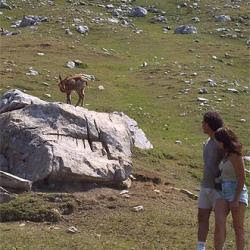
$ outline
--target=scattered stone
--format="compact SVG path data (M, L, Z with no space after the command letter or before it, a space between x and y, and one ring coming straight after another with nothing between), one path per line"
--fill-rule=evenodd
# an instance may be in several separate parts
M98 88L98 89L102 91L103 89L104 91L104 89L103 85L99 85Z
M66 30L65 28L65 34L69 35L73 35L73 34L68 27Z
M228 88L228 90L227 88L228 92L233 93L239 93L239 91L237 89L233 88Z
M153 190L153 191L158 194L162 193L159 191L161 190L156 189Z
M0 0L0 8L4 9L8 9L11 10L12 9L11 6L9 6L6 2L6 0Z
M76 227L72 226L68 228L67 231L69 233L77 233L78 231L78 229Z
M132 182L130 178L125 179L127 180L122 181L121 187L122 185L122 187L127 189L131 188Z
M141 205L137 205L139 206L132 207L131 210L135 212L143 211L144 209L145 208Z
M147 10L145 8L138 6L134 8L133 8L129 14L130 16L135 17L145 17L147 14Z
M38 71L34 70L31 66L29 69L29 72L26 73L26 75L31 76L37 76L39 74Z
M201 94L208 94L208 92L207 88L203 87L201 88L200 88L198 93Z
M240 122L246 122L246 119L240 119Z
M196 34L197 32L197 28L191 25L184 25L177 27L174 32L176 34Z
M212 79L207 79L207 81L211 87L216 87L217 86L216 82Z
M37 16L27 15L29 16L24 16L22 20L15 21L13 27L23 27L39 25L42 22L47 22L49 18L41 16Z
M45 54L40 52L38 53L37 54L37 55L42 56L46 55Z
M89 30L88 26L84 26L80 25L76 27L77 32L81 33L82 34L86 34L90 31Z
M194 23L200 22L200 19L198 17L194 17L193 16L192 21L196 22Z
M75 66L78 67L84 64L83 63L81 60L77 59L75 61L74 59Z
M147 67L148 65L148 63L147 62L143 62L141 65L141 67Z
M127 190L122 190L119 194L121 195L128 194L130 192Z
M75 68L75 62L73 61L69 61L66 63L66 67L71 68L71 69Z
M171 30L171 27L169 26L164 26L163 28L163 32L166 33L170 30Z
M208 103L210 101L208 99L199 97L197 99L198 102L203 103Z
M176 140L175 143L178 144L182 144L182 141L180 140Z
M20 31L16 31L10 32L8 30L4 30L3 27L0 31L0 34L6 36L17 35L22 33Z
M157 15L159 16L156 16L151 19L151 23L167 23L167 18L166 17L162 15Z
M51 94L47 94L49 93L43 95L46 97L51 98Z
M224 22L231 21L231 20L230 16L226 15L218 15L220 16L215 16L216 21L219 22Z
M43 85L48 86L49 86L49 83L45 82L42 82Z

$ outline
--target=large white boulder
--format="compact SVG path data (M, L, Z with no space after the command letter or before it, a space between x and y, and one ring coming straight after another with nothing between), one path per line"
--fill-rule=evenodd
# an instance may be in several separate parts
M7 160L9 173L28 180L35 182L46 180L51 182L88 181L114 183L119 183L127 179L131 172L132 165L131 158L131 151L133 146L138 146L141 148L152 148L145 135L138 127L135 121L121 113L100 113L80 107L76 107L66 104L45 102L16 90L12 90L4 94L0 102L0 154Z

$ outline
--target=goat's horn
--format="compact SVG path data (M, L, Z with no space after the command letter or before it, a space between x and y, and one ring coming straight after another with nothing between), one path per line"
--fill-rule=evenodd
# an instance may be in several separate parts
M61 75L59 73L59 80L62 81Z

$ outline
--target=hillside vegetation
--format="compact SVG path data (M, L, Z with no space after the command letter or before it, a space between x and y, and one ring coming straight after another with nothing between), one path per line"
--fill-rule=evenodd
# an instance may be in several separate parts
M116 0L104 1L90 0L80 1L70 0L38 1L34 0L18 1L12 0L7 2L11 9L0 9L0 23L2 28L10 32L21 31L16 35L0 35L0 95L12 88L16 88L47 101L66 102L66 97L57 87L59 73L62 77L81 72L95 76L96 81L90 81L86 92L85 105L88 109L103 112L121 111L136 120L155 148L147 151L135 149L133 158L135 181L129 191L130 197L125 198L119 194L120 190L115 190L107 187L88 189L84 192L63 193L49 192L37 192L20 195L10 203L1 205L1 211L7 219L20 222L5 222L0 224L1 249L195 249L197 225L196 217L197 202L177 190L182 187L197 195L202 175L202 143L206 138L201 129L202 114L209 110L216 110L222 115L226 124L235 130L244 146L244 155L250 155L250 80L250 43L249 16L250 6L248 1L220 1L212 0L202 1L146 0L124 1ZM150 12L144 17L127 17L128 24L112 16L112 10L122 6L140 6L153 10L152 6L165 12L166 22L152 21L157 14ZM47 21L34 26L11 28L12 23L22 19L24 15L42 16L47 17ZM175 34L174 31L179 25L194 25L197 29L197 34ZM227 249L235 249L231 218L228 227ZM211 218L211 226L208 238L208 250L213 248L213 218ZM89 29L88 34L80 34L76 29L76 25L86 25ZM250 235L250 208L246 214L246 235ZM215 21L218 15L229 15L232 21ZM79 66L72 68L66 67L66 62L80 60ZM144 211L136 212L131 211L131 206L144 205ZM71 234L66 231L71 226L75 226L79 231ZM27 75L31 67L38 72L37 76ZM250 177L247 173L246 182L250 188ZM246 249L250 249L250 241L248 237ZM64 33L69 28L72 34ZM72 102L78 101L75 94ZM101 84L105 90L98 90ZM197 101L204 97L207 101ZM245 167L250 169L250 163ZM54 211L60 211L60 216Z

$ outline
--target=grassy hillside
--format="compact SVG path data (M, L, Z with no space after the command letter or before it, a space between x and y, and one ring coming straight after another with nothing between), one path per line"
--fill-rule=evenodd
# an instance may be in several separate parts
M110 14L105 6L112 3L117 8L123 1L98 1L94 0L76 1L55 0L51 1L12 1L8 4L16 6L10 10L1 8L0 22L2 27L10 31L20 30L21 34L13 36L0 36L0 95L12 88L17 88L44 100L65 102L66 98L58 89L58 74L64 76L81 72L94 75L97 80L90 83L86 93L85 106L92 110L109 112L114 111L122 111L137 121L155 147L148 151L134 150L134 173L157 176L162 180L161 184L155 184L151 181L143 182L135 182L131 190L132 196L128 199L122 199L117 190L106 190L103 198L96 192L87 194L87 202L84 194L73 194L74 212L52 226L45 223L27 223L19 228L19 223L4 223L0 225L1 245L0 249L184 249L194 249L196 241L196 202L170 187L185 188L196 194L202 175L202 142L206 137L201 130L202 114L208 110L216 110L220 112L226 123L236 131L244 146L244 155L250 155L250 118L249 75L250 58L249 47L246 42L249 38L249 16L250 6L246 1L236 2L211 0L198 2L198 7L191 0L186 7L181 7L184 1L164 0L133 1L133 6L155 7L166 12L167 23L152 23L153 13L141 18L129 18L136 28L109 23ZM47 16L49 21L36 26L15 29L10 27L15 20L22 19L23 15ZM21 204L28 204L27 199L38 205L47 199L34 193L19 197L11 206L17 207ZM184 24L191 24L198 28L198 34L182 35L174 34L174 28ZM90 30L87 36L76 32L74 18L82 19L80 23L88 26ZM67 61L80 59L85 67L70 69L64 66ZM216 22L214 17L222 14L230 15L232 20L228 22ZM228 249L234 249L233 231L230 226L227 242ZM131 212L130 207L137 204L143 204L146 210L141 213ZM65 228L74 224L80 231L75 234L68 234ZM248 207L246 218L247 233L250 233L250 211ZM38 71L39 76L27 76L30 67ZM209 99L208 104L202 105L197 101L198 97ZM212 248L212 224L207 245ZM207 87L208 94L198 94L201 87ZM217 87L211 87L207 79L215 80ZM65 34L65 28L71 28L72 36ZM171 28L167 33L162 32L165 25ZM238 93L228 92L229 88L237 89ZM200 22L193 22L192 17L198 17ZM250 178L248 173L246 181L249 188ZM105 86L103 92L98 89L99 85ZM224 32L215 31L220 28L226 28ZM44 211L52 209L49 203ZM97 17L104 20L97 24ZM28 221L29 217L22 216L23 220ZM90 208L85 210L86 201ZM160 196L153 190L160 190ZM30 208L24 205L24 212ZM146 61L147 67L141 66ZM250 250L250 242L248 238L248 247ZM57 224L60 229L54 230ZM43 57L37 53L44 53ZM73 102L77 99L74 95ZM50 98L45 95L50 94Z

